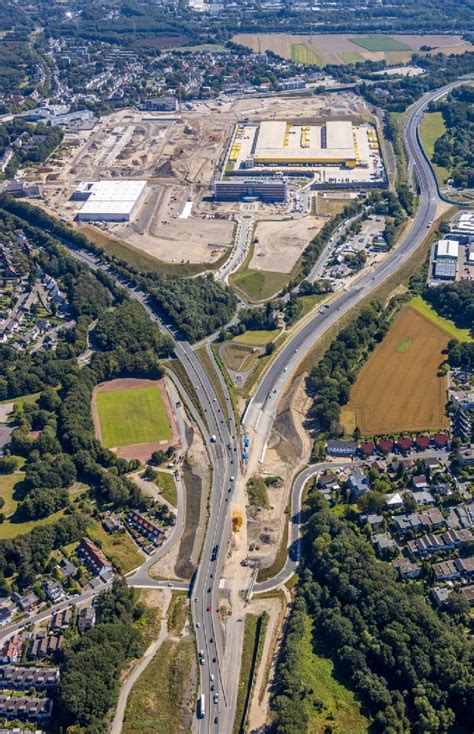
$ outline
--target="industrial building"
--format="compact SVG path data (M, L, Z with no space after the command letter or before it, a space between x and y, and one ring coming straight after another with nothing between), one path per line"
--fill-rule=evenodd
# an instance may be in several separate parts
M438 241L436 248L436 259L452 259L457 260L459 253L459 244L457 241L449 239L442 239Z
M117 222L130 220L142 201L146 188L146 181L142 180L133 181L129 180L115 181L84 182L79 185L72 196L72 200L79 200L85 202L77 214L77 220L82 221L113 221Z
M257 199L267 202L285 202L287 198L288 189L286 181L282 179L270 179L242 180L232 180L228 181L218 180L214 182L214 196L217 201L238 201L244 199Z
M237 123L224 161L223 176L228 178L240 176L274 176L277 171L286 176L303 176L313 178L318 187L330 187L345 185L358 185L379 186L386 184L386 174L381 150L375 126L368 123L357 123L347 120L314 120L293 122L286 120L265 120L258 122Z

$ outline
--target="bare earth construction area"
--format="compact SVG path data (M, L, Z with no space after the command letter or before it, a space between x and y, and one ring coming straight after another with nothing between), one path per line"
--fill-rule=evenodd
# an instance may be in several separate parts
M411 307L406 307L395 320L384 339L376 348L362 369L352 389L349 402L342 411L342 421L347 427L357 425L363 434L369 436L407 431L434 430L449 427L449 420L445 412L447 397L447 376L439 374L439 368L444 359L444 352L451 337L446 331Z
M98 385L93 392L92 411L96 435L104 446L113 450L121 457L128 459L137 458L143 461L149 458L152 452L159 449L164 450L170 446L176 446L179 442L179 435L164 380L155 381L129 378L114 380Z
M281 222L277 221L262 221L257 224L255 234L258 241L255 245L253 256L249 264L249 269L262 270L283 273L289 273L309 242L323 227L325 220L320 218L306 217L305 218Z

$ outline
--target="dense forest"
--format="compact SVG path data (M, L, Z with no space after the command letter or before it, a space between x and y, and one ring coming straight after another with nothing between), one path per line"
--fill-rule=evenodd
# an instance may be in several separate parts
M466 85L453 90L447 97L433 105L433 109L441 112L447 131L435 142L434 149L433 162L449 170L455 186L460 187L474 187L474 89Z
M442 284L435 288L425 288L423 296L435 309L439 314L451 320L460 328L465 328L470 329L474 337L474 281L462 280L454 283Z
M120 675L128 661L143 654L143 644L138 623L144 612L144 606L136 601L136 593L122 581L115 581L111 590L101 593L98 598L97 622L94 628L86 632L69 644L64 653L64 662L55 710L56 723L72 732L78 726L89 734L105 734L107 727L105 719L106 715L117 699Z
M421 589L415 585L403 585L397 581L395 571L376 557L368 541L355 530L348 520L335 518L318 492L313 490L309 495L302 561L301 584L278 666L273 704L276 713L275 734L299 734L307 729L308 717L304 704L307 693L304 683L294 673L305 615L311 615L316 632L314 643L315 651L332 657L338 674L357 694L373 718L372 731L382 734L408 734L412 732L446 734L454 724L467 726L474 716L474 678L463 624L447 617L440 618L426 601Z

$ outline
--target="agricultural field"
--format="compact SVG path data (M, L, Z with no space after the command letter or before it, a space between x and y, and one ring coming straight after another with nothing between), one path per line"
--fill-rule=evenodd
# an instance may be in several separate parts
M386 52L411 51L411 47L390 36L379 34L372 34L367 36L357 36L350 38L351 42L371 52Z
M323 66L324 64L323 59L314 50L303 44L298 44L294 43L291 48L291 60L301 64Z
M385 59L389 64L407 63L414 52L425 53L419 49L423 46L429 46L432 53L458 54L474 48L470 42L466 41L459 35L395 35L375 34L371 35L333 34L309 34L305 35L278 33L251 33L247 34L238 34L231 40L246 46L259 53L269 50L285 58L304 63L311 63L323 66L327 64L348 64L360 61Z
M427 156L431 160L433 156L435 143L446 131L445 123L441 112L426 112L423 117L420 126L420 136L423 147ZM440 182L445 183L450 174L449 170L433 163L433 167Z
M349 403L343 409L341 419L348 431L355 425L367 436L406 431L433 430L449 427L449 420L445 412L447 397L447 377L438 370L445 358L444 352L451 337L450 333L415 308L406 306L394 321L384 339L375 349L361 370L351 391Z
M295 674L302 683L312 691L311 695L305 698L304 702L309 718L308 734L324 734L331 726L331 731L346 732L352 734L366 734L369 730L369 722L361 712L361 706L352 691L345 687L334 669L334 665L330 659L317 654L313 651L313 633L311 620L308 615L305 619L305 631L299 646L297 658L298 664Z

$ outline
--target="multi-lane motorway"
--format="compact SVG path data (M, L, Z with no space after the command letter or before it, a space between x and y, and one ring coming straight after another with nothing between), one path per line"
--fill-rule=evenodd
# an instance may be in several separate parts
M226 640L219 612L219 585L231 537L230 505L239 469L238 433L228 391L218 369L215 374L219 378L226 405L222 405L212 383L189 343L177 337L175 351L196 391L205 420L200 423L209 458L212 480L209 502L209 518L201 557L192 586L191 607L200 661L199 695L205 696L205 714L195 719L193 731L203 734L227 734L232 731L237 692L239 656L236 652L241 636L236 633L240 620L231 618L226 627ZM402 266L422 242L435 217L440 198L432 171L420 148L417 131L423 112L431 101L444 95L458 82L426 95L410 109L404 131L404 139L410 163L416 172L420 193L417 212L410 228L397 248L379 265L363 275L351 289L333 300L324 313L318 313L288 341L267 370L245 412L242 422L244 429L254 435L253 447L262 457L277 405L295 368L315 343L337 320L370 294ZM291 538L297 547L300 498L305 483L316 468L310 467L299 476L293 488L292 505L294 514ZM140 302L153 320L176 337L175 333L149 306L146 295L120 278L116 278L134 299ZM116 277L108 265L89 253L75 249L67 241L62 242L71 249L71 254L95 270L101 269ZM243 227L234 258L240 258L248 242L249 228ZM286 573L297 565L297 553L282 573ZM140 580L146 583L146 569L140 569ZM274 586L275 579L267 583Z
M422 151L418 138L417 130L423 113L432 100L440 98L462 82L454 82L437 91L428 93L413 105L408 114L404 130L404 140L408 156L416 173L420 193L417 212L411 225L400 243L380 264L363 275L348 292L344 292L331 302L330 306L322 313L318 313L291 339L287 341L264 375L244 415L243 424L246 430L252 432L255 439L253 445L260 448L263 454L278 402L286 388L289 378L303 358L326 331L345 314L374 291L406 262L423 241L435 217L440 198L432 170Z

